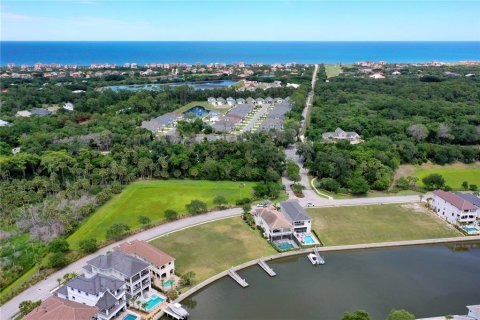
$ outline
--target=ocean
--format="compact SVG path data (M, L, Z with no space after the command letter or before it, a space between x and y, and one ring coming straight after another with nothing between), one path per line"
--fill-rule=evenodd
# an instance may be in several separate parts
M45 63L73 64L85 66L95 63L113 63L120 65L128 62L140 64L151 63L236 63L242 61L246 63L252 63L256 62L265 64L295 62L300 63L351 63L359 61L414 62L428 62L432 61L453 62L468 60L480 60L480 42L22 42L1 41L0 46L0 53L1 65L5 67L9 63L33 65L38 62Z

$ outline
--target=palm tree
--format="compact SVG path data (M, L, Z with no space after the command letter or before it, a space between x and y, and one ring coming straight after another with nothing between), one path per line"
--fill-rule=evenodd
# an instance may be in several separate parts
M141 305L143 310L147 311L145 310L148 310L146 308L148 304L147 302L143 302Z
M62 282L62 279L61 278L57 278L56 281L58 282L58 286L60 286Z

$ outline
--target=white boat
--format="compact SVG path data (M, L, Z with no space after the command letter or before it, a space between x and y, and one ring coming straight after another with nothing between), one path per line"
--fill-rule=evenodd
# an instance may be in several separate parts
M316 265L320 264L318 260L317 259L316 255L314 253L310 253L309 255L308 253L308 258L312 264L312 265Z
M170 309L172 311L182 319L186 319L189 315L188 311L184 309L180 303L173 303L175 304L171 304L168 306Z

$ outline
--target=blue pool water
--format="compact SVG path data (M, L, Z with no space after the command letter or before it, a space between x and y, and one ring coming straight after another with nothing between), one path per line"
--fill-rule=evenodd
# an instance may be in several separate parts
M174 281L175 280L170 279L170 280L165 281L163 285L164 288L171 287Z
M474 227L463 227L464 230L468 232L477 232L480 230Z
M149 311L156 307L156 306L164 301L164 299L154 294L147 303L147 305L146 309Z
M208 114L210 111L201 106L195 106L184 112L184 115L188 116L197 117L202 117Z
M136 320L137 318L135 315L129 314L122 319L124 320Z
M311 235L305 235L303 239L304 239L304 243L308 245L309 244L314 244L315 242Z
M294 248L295 247L291 244L287 242L281 242L283 243L278 243L277 246L279 249L283 251L286 250Z

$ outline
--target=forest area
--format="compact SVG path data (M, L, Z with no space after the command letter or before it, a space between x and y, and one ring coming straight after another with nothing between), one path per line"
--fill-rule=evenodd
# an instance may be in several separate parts
M310 128L309 126L306 137L312 142L300 146L299 151L312 175L319 178L319 187L328 191L363 194L370 190L387 190L392 184L394 175L400 164L420 164L430 162L442 165L455 162L472 163L480 160L480 79L473 77L469 78L451 77L452 68L426 68L420 69L411 67L402 71L401 76L378 80L344 74L326 81L317 82ZM334 131L337 127L347 131L356 131L364 142L353 145L345 141L333 143L322 139L322 133Z

